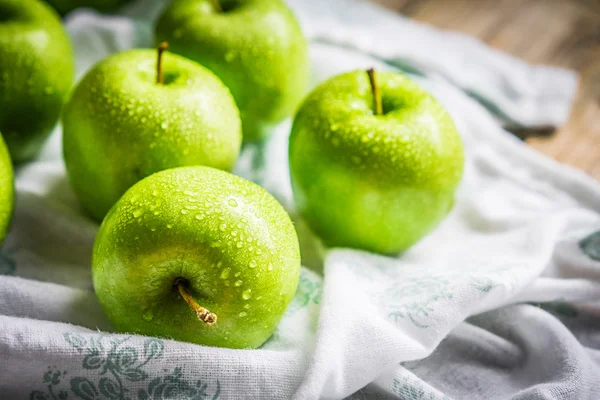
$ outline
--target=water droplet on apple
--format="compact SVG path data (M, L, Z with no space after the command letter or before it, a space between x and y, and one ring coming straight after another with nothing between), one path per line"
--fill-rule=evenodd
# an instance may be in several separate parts
M247 312L243 311L238 314L240 317L245 317L247 316Z
M152 233L153 232L156 231L156 228L152 227L154 228L151 228Z
M237 207L238 205L237 201L234 199L230 199L228 202L229 206L233 207Z
M203 214L199 214L195 216L195 219L200 220L204 219L205 217L205 215Z
M238 248L242 248L243 244L240 242L238 242L236 246Z
M228 225L224 223L219 226L219 230L224 231L226 230L227 226Z
M133 211L133 216L134 218L138 218L143 214L143 210L141 209L137 209Z
M252 268L256 268L257 264L253 259L251 262L250 260L249 267Z
M153 312L151 310L147 310L143 315L143 319L147 321L151 321L153 318Z
M250 308L250 304L245 304L244 307L245 309L249 309Z
M238 287L242 285L243 282L241 280L237 280L234 284L234 286Z
M236 237L238 233L237 230L233 230L231 233L231 235L235 237L235 235Z
M220 276L221 279L227 279L229 277L231 270L230 268L224 268L221 273Z
M241 275L241 271L240 273L239 271L235 273L234 276L237 277Z
M188 212L188 210L184 209L182 209L181 212L183 214L187 214Z
M244 300L248 300L252 297L252 293L251 289L247 289L242 292L242 297Z
M161 128L163 129L167 129L169 125L167 122L162 122L161 124Z
M273 265L271 264L269 264L268 269L270 271L274 270L273 269Z
M231 62L235 57L236 56L234 52L233 51L229 51L225 54L225 58L226 62Z
M172 229L172 225L171 224L167 224L167 228L170 229Z

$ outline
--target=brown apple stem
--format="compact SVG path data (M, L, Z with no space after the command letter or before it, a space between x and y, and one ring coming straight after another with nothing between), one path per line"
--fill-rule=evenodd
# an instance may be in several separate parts
M216 323L217 319L217 315L211 312L205 308L199 305L196 301L190 294L182 281L177 283L177 288L180 294L185 301L195 313L198 319L210 326Z
M373 106L375 115L383 115L382 105L382 101L378 83L377 82L375 70L371 68L367 70L372 90L373 96Z
M214 8L216 12L221 13L219 12L223 12L223 10L219 1L220 0L211 0L213 7Z
M157 76L156 81L159 85L164 83L163 70L163 54L168 48L168 44L167 42L163 42L158 46L157 53L157 66L156 64Z

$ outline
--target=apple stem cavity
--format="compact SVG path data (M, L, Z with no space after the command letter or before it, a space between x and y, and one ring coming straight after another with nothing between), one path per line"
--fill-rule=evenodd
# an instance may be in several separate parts
M210 326L216 323L217 319L216 315L198 304L188 291L183 280L179 279L176 283L178 291L184 300L196 314L197 318L205 323Z
M167 42L163 42L158 46L157 53L157 63L156 67L157 75L156 80L157 84L163 84L164 82L163 71L163 54L168 48L168 44Z
M220 0L211 0L213 7L217 13L219 13L223 12L223 10L221 5L219 1Z
M373 106L375 115L383 115L382 105L382 101L378 83L375 71L373 68L367 70L369 78L373 95Z

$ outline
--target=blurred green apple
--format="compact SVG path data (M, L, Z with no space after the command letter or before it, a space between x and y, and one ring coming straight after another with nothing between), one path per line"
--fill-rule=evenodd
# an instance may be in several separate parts
M64 111L63 122L63 150L70 181L81 203L90 215L100 220L128 188L141 179L157 171L180 166L205 165L226 170L232 169L239 153L242 139L239 113L230 92L213 73L194 62L177 55L167 53L157 62L157 53L151 50L130 50L109 57L92 68L78 85Z
M257 185L226 172L206 167L184 167L159 172L139 182L128 190L107 215L100 228L95 242L92 262L94 287L99 301L108 317L119 331L162 337L212 346L236 348L255 348L263 344L274 331L296 291L300 269L300 258L298 240L290 218L280 204L267 192Z
M0 244L4 239L8 230L13 210L14 202L14 193L13 172L11 160L8 150L0 134Z
M64 102L71 87L74 73L74 59L70 42L57 14L47 5L37 0L0 0L0 129L8 146L13 162L17 163L29 160L34 157L57 122Z
M463 173L463 145L451 117L435 99L407 77L397 73L356 71L337 76L320 85L310 94L301 107L294 121L289 147L291 177L295 200L302 214L314 231L330 246L352 247L382 253L395 253L407 249L438 225L454 204L454 193Z
M196 61L210 69L229 87L240 110L245 141L257 141L264 138L273 126L294 112L306 89L309 75L309 64L306 41L294 16L281 0L173 0L159 19L156 29L157 40L170 42L172 51Z
M103 12L112 10L131 1L132 0L44 0L59 12L61 15L65 15L75 9L83 7L95 9Z

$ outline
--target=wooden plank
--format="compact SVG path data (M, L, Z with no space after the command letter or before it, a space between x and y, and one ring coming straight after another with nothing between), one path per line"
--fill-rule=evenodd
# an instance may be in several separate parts
M552 135L548 137L530 137L526 140L530 145L561 162L580 168L600 180L600 1L596 0L387 0L372 0L378 3L420 21L445 29L460 31L479 38L491 46L521 58L531 63L555 65L576 70L580 74L579 88L569 121Z

